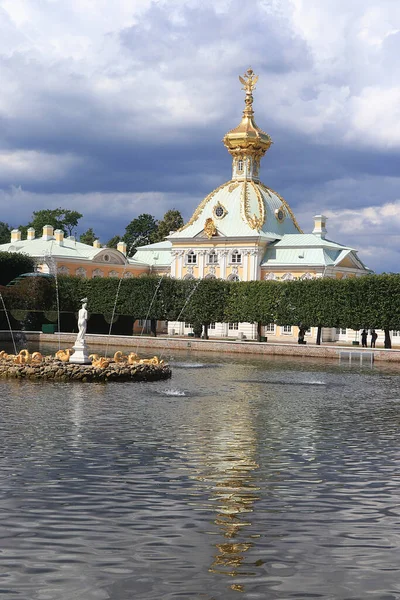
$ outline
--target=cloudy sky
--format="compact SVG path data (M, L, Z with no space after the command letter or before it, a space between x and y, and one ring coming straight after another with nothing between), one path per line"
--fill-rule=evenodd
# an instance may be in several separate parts
M292 207L304 231L312 231L312 215L324 212L328 217L328 238L356 247L365 263L378 271L400 271L400 1L394 0L118 0L0 0L0 219L14 226L26 223L34 209L63 207L78 210L84 214L78 235L91 225L103 242L121 232L136 215L146 211L159 218L170 208L178 208L187 220L202 197L231 177L231 160L220 139L239 122L244 101L238 78L250 65L260 77L254 100L257 123L272 136L274 144L263 160L262 181L283 195Z

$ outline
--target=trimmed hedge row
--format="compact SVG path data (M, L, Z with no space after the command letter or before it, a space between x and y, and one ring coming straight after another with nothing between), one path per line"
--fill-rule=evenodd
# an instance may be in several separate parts
M400 274L383 274L340 280L326 278L311 280L298 280L286 282L263 281L229 282L222 280L175 280L168 277L145 276L130 279L104 278L87 279L69 276L58 277L60 310L65 313L76 313L80 306L82 298L87 297L89 311L104 316L106 323L110 321L115 306L115 314L138 319L190 321L194 326L205 325L214 322L252 322L262 324L274 322L280 325L302 325L318 327L339 327L357 329L364 327L391 330L400 329ZM51 311L56 309L56 295L54 282L41 278L28 278L15 286L1 289L7 308L12 309Z

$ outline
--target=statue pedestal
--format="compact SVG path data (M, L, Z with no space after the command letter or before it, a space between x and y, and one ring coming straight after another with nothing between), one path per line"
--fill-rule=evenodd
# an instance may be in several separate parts
M75 345L73 346L74 352L69 359L69 362L75 364L91 364L91 361L88 356L88 348L84 340L81 342L75 342Z

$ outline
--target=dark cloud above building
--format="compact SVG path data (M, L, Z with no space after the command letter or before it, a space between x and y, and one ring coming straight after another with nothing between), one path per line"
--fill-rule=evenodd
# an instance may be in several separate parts
M259 76L254 102L257 123L272 136L274 144L262 162L262 179L288 200L305 230L312 230L312 215L318 212L330 213L329 230L332 238L360 249L371 268L393 270L398 259L397 242L400 235L400 182L398 172L400 148L400 89L397 84L400 35L394 24L400 19L400 6L389 0L358 0L324 0L324 4L308 0L255 0L244 10L240 0L137 0L134 7L122 0L115 0L96 12L78 0L62 3L15 2L2 0L0 11L0 219L16 225L27 221L33 210L56 205L83 211L82 230L92 225L103 241L124 230L125 225L140 212L151 212L158 218L171 207L179 208L187 219L201 198L230 177L230 158L221 142L223 135L240 121L244 98L237 78L250 64ZM346 222L363 224L347 230Z

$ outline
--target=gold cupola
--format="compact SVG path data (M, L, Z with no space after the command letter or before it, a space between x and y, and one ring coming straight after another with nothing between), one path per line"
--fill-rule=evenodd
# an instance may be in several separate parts
M233 158L232 177L235 180L259 180L259 174L260 160L271 145L272 141L269 135L260 129L255 122L254 118L253 103L253 97L252 93L255 88L258 78L250 67L243 77L239 76L240 81L246 94L245 99L245 106L242 119L239 125L227 133L223 139L224 144Z

